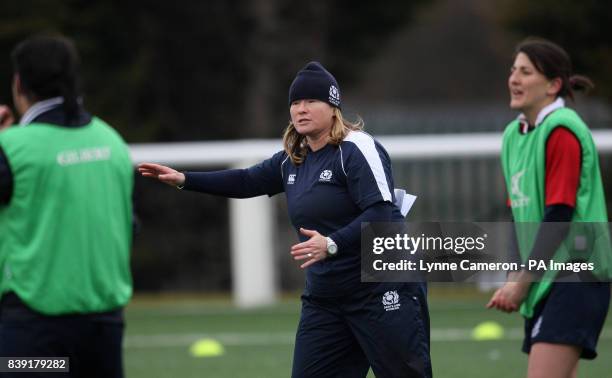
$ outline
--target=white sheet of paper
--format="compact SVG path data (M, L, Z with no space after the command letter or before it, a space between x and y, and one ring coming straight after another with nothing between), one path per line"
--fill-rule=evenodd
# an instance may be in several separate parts
M398 208L403 216L406 217L411 208L416 200L417 196L410 194L406 193L404 189L394 188L394 192L396 200L395 203Z
M402 202L402 207L400 210L403 216L405 217L408 213L412 207L417 198L417 196L410 194L406 193Z

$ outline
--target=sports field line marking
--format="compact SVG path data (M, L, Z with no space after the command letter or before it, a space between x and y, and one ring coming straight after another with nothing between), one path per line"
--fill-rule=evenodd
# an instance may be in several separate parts
M258 333L184 333L148 335L128 335L125 340L124 344L124 348L129 349L152 348L181 347L187 347L199 339L208 338L214 339L227 346L257 346L290 345L294 344L295 333L286 332L266 333L260 332ZM471 328L436 328L431 330L431 342L473 341ZM505 330L504 337L500 340L521 340L524 334L523 328L510 328ZM599 338L608 340L612 338L612 331L605 330Z
M188 346L196 341L200 339L209 338L214 339L227 346L252 346L281 345L294 344L295 333L187 333L185 334L169 334L147 335L137 335L127 336L124 343L124 348L142 348L173 347Z

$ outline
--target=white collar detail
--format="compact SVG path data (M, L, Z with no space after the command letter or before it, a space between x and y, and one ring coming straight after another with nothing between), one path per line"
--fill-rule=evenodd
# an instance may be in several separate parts
M36 118L40 115L64 103L64 97L54 97L41 101L37 102L30 107L23 115L19 123L19 126L24 126L29 124Z
M534 126L536 127L540 125L549 114L560 108L565 107L565 103L564 98L558 97L554 102L541 109L537 116L536 121ZM521 123L526 123L528 122L525 115L522 113L517 117Z

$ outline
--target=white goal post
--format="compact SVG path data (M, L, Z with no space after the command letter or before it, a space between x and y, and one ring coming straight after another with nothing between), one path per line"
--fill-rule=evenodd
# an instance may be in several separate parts
M240 307L250 307L274 303L277 299L276 276L274 265L274 222L275 218L273 202L264 196L250 199L230 199L230 219L232 283L233 299L235 304ZM182 169L214 167L245 168L266 159L283 148L279 139L137 144L130 145L133 163L154 162ZM494 157L500 154L502 133L477 133L381 136L376 137L386 148L392 160L445 159L475 157ZM612 130L593 130L593 137L600 153L612 153Z

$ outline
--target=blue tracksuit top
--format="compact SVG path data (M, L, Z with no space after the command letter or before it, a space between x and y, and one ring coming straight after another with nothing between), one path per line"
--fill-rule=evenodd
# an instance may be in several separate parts
M402 221L403 217L394 205L393 182L391 162L385 149L370 135L361 131L351 131L339 146L329 144L317 151L308 151L303 163L295 166L283 150L268 159L247 169L202 173L186 173L185 189L239 198L250 197L266 194L271 196L285 191L290 219L297 232L301 242L308 238L299 233L299 227L314 230L333 239L339 246L337 255L318 262L307 268L305 293L326 297L340 296L355 290L360 281L360 223L370 221Z

